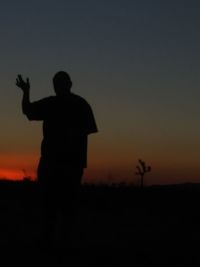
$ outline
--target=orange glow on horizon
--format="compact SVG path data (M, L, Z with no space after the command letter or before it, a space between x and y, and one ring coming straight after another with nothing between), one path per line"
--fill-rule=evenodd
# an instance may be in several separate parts
M108 152L103 158L103 153L97 153L93 147L88 154L88 166L84 171L83 182L94 183L115 183L124 182L136 184L138 183L138 176L135 175L135 169L137 164L138 158L129 154L124 156L124 154L113 158ZM152 184L163 184L183 182L199 182L200 180L199 174L200 170L199 163L197 166L197 162L186 162L183 157L179 158L171 158L171 161L167 161L163 156L159 158L152 155L145 155L141 157L152 167L152 172L148 173L145 178L145 183L149 185ZM40 157L39 152L29 152L24 153L10 153L0 154L0 179L18 180L22 180L26 177L30 177L32 180L36 180L37 165Z
M33 153L29 153L25 154L26 153L22 154L7 154L1 155L0 153L0 164L1 162L0 169L0 179L18 180L22 180L25 176L31 177L31 179L35 179L38 160L39 156Z
M8 169L0 169L0 179L17 180L23 180L25 176L31 177L29 178L32 180L36 179L35 178L35 174L33 171L32 173L28 172L26 175L23 171L24 170Z

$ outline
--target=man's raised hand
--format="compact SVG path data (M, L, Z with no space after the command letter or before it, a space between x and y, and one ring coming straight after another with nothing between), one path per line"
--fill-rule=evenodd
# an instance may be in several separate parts
M30 89L30 85L29 78L26 79L26 82L24 81L21 75L18 75L16 79L16 85L20 88L21 88L23 92L28 91Z

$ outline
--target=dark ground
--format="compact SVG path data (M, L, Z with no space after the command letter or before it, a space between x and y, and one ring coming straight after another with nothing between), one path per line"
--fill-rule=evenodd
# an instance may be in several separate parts
M55 242L46 247L42 246L40 241L41 233L41 209L36 184L29 182L0 182L0 263L6 262L8 266L17 265L22 262L30 266L50 265L57 266L162 266L200 266L200 184L189 184L169 186L158 186L145 188L141 191L139 188L129 187L84 186L80 199L80 208L76 215L73 226L70 232L73 238L71 242L63 238L61 224L59 217L55 233Z

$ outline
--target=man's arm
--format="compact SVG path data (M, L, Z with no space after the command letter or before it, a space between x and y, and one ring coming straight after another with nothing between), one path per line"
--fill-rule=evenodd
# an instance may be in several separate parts
M16 80L16 85L21 89L23 93L22 102L22 110L23 112L29 120L34 120L39 121L44 120L44 119L49 111L49 107L50 97L48 98L44 98L40 100L32 102L30 102L30 85L28 77L25 82L20 74L18 76Z
M21 89L23 93L22 102L22 110L24 114L28 114L27 113L29 109L31 104L30 101L30 85L28 77L26 80L26 83L23 79L21 75L18 75L17 79L16 80L16 85Z

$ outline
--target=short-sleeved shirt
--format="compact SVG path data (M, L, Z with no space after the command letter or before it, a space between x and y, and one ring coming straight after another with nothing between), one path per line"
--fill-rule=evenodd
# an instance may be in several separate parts
M65 96L51 96L31 103L25 112L25 113L29 120L43 120L43 140L41 146L41 157L49 162L60 163L64 163L68 166L73 167L80 167L85 168L87 165L87 136L98 131L92 109L86 100L79 96L72 93Z

